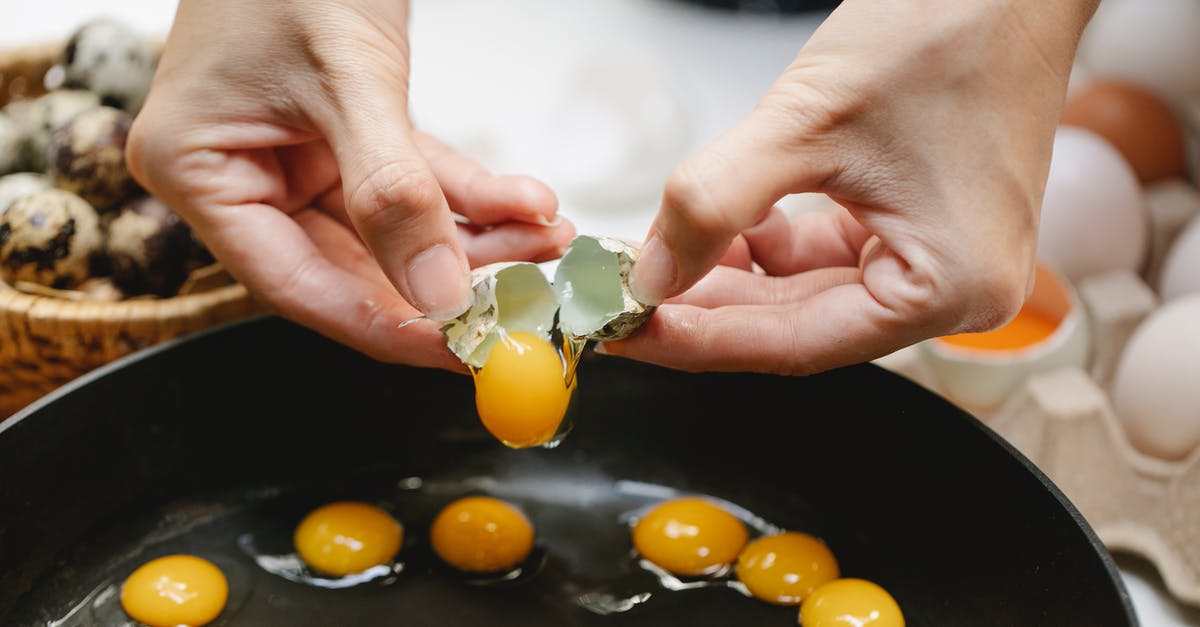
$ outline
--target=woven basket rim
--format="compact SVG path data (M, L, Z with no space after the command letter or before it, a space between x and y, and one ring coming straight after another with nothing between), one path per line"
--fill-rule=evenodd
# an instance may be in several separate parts
M24 292L0 280L0 312L26 312L36 309L43 318L61 318L75 320L133 320L189 318L208 310L251 298L246 288L240 282L222 286L200 292L153 299L138 298L113 301L90 299L74 300ZM34 42L18 46L0 45L0 72L22 63L37 62L47 63L58 57L66 43L66 38ZM155 45L161 46L161 38L147 38Z
M111 301L90 299L72 300L44 295L25 293L0 281L0 311L15 311L26 312L36 307L46 317L69 318L75 320L109 318L115 320L180 318L194 316L198 312L229 303L249 299L249 293L243 284L236 283L200 292L163 298L140 298Z

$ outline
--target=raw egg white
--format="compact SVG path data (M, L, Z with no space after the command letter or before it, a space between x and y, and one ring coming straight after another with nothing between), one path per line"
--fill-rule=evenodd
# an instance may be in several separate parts
M886 590L874 583L861 579L846 578L833 581L818 587L801 605L799 620L802 627L905 627L905 621L899 605Z
M743 522L713 502L700 498L686 497L664 502L636 521L632 534L634 546L641 556L671 573L682 576L698 576L711 574L724 568L734 560L748 539L748 533Z
M327 575L340 577L360 572L389 561L397 554L401 546L403 531L401 524L385 511L372 505L356 502L338 502L325 505L310 512L296 528L293 539L297 553L313 569Z
M476 573L493 573L511 570L525 560L532 550L535 536L533 526L522 512L508 503L489 497L467 497L449 504L436 517L431 528L431 541L434 551L444 562L461 571Z
M833 554L823 542L810 535L797 532L785 532L780 534L761 537L748 544L738 556L735 571L738 579L758 599L780 605L799 605L819 586L839 577L839 567Z
M1183 459L1200 445L1200 388L1198 376L1200 372L1200 293L1177 298L1165 304L1144 320L1129 340L1116 370L1113 386L1114 409L1134 447L1149 455L1170 460Z
M558 351L550 341L531 333L511 332L494 345L483 368L475 372L476 404L480 419L489 432L506 445L517 448L541 445L553 438L564 418L577 378L571 377L571 387L567 385L564 363Z
M151 627L199 627L214 621L224 608L228 597L228 584L221 570L209 561L190 555L171 555L150 561L135 570L124 582L121 589L121 605L130 618Z
M1075 127L1061 126L1056 133L1051 164L1042 205L1038 250L1039 258L1049 260L1071 281L1076 282L1087 277L1115 270L1140 271L1148 245L1148 225L1147 212L1139 181L1124 157L1108 142L1091 131Z

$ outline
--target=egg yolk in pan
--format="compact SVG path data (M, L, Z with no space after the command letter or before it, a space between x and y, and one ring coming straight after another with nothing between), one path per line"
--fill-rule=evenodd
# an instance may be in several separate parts
M496 343L483 367L475 372L476 404L481 421L491 434L510 447L519 448L544 444L554 437L565 415L574 385L568 387L564 376L564 364L556 348L547 340L527 332L513 332Z
M833 554L823 542L810 535L796 532L786 532L762 537L748 543L738 556L735 571L737 577L756 598L779 605L799 605L816 587L839 577L839 569Z
M532 549L534 541L534 528L522 512L506 502L488 497L475 496L457 500L445 507L434 520L431 529L431 544L438 556L448 564L462 571L480 573L490 573L510 570L525 560Z
M324 574L339 577L363 571L391 560L399 551L403 536L402 526L391 515L379 508L365 503L353 502L338 502L325 505L310 512L295 529L293 540L298 554L311 568Z
M899 606L891 595L880 586L866 580L846 578L833 581L816 588L801 606L799 617L801 627L905 627L905 621Z
M679 498L662 503L637 521L632 532L634 546L642 557L673 574L685 576L707 575L717 571L733 561L747 541L748 533L743 523L733 515L712 502L698 498Z
M120 601L125 612L134 620L151 627L200 627L216 619L225 606L228 595L228 585L225 577L218 567L204 559L189 555L171 555L150 561L135 570L122 584Z

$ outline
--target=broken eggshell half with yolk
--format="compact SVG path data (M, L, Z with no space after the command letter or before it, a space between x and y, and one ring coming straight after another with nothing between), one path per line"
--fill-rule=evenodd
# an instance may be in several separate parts
M616 239L577 236L557 265L552 285L538 265L526 262L500 262L476 268L471 275L475 302L465 313L443 325L442 331L452 352L469 367L482 368L493 346L505 333L526 332L548 339L556 324L565 337L581 340L609 341L628 337L648 320L655 309L633 299L628 283L629 274L639 252L632 245Z

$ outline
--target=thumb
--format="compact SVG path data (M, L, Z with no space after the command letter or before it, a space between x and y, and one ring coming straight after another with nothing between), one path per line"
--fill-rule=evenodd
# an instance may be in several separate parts
M817 189L833 172L827 160L818 154L817 143L806 137L800 120L790 118L787 108L760 105L755 111L677 167L669 177L665 187L661 206L631 276L631 288L638 299L649 304L657 304L686 290L716 265L735 237L767 216L774 203L786 194Z
M446 199L434 175L417 148L407 116L406 87L400 79L387 80L364 72L352 87L341 89L332 113L317 122L335 154L339 166L348 218L386 275L408 302L434 320L447 320L460 314L471 305L469 263L457 240L457 229Z

